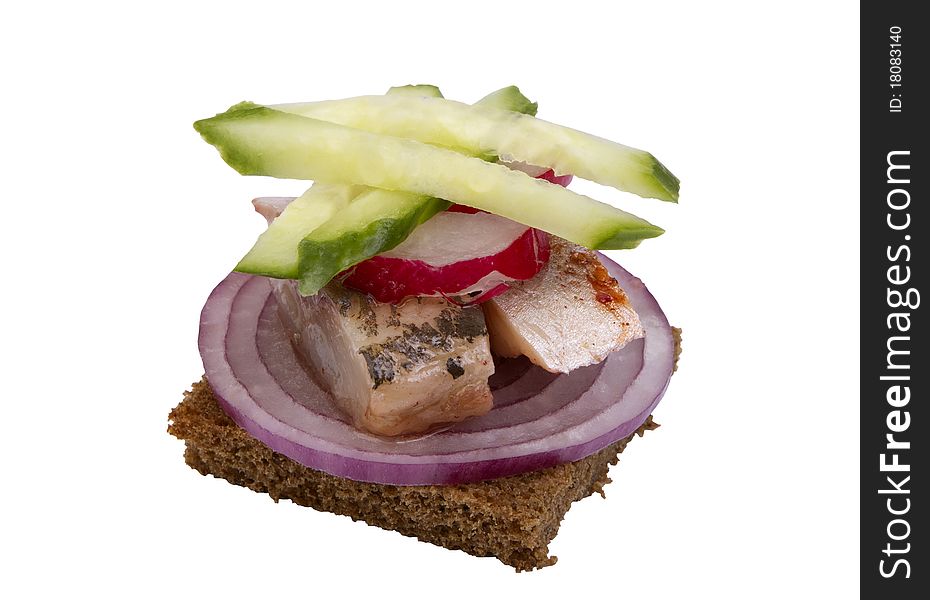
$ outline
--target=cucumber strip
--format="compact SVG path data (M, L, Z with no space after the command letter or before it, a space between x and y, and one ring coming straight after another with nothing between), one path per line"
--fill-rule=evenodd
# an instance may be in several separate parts
M301 196L292 201L259 237L253 247L237 265L235 271L279 278L295 279L299 277L297 245L305 236L327 221L365 190L365 186L350 186L343 184L330 184L316 183ZM437 86L426 84L391 87L386 94L422 97L444 97ZM251 107L251 103L246 102L232 106L228 112Z
M207 142L215 146L228 164L242 174L360 184L382 189L411 192L476 207L546 231L593 249L634 248L642 240L660 235L663 230L638 217L556 185L534 179L523 173L446 149L392 136L381 135L255 105L196 122L195 128Z
M551 168L558 174L570 174L642 196L677 202L680 181L650 153L532 117L485 106L473 106L441 98L412 98L408 96L363 96L349 99L307 103L274 105L274 109L372 132L400 137L449 148L463 149L474 155L490 153L533 164Z
M310 233L298 244L299 291L305 295L313 295L340 272L358 263L395 247L408 237L415 228L450 205L448 201L407 192L373 189L361 194L350 206ZM537 105L524 96L514 85L494 92L479 100L480 104L516 110L536 110ZM495 161L497 156L492 155L481 159ZM389 93L397 93L398 88L392 88Z
M532 116L537 115L538 104L533 102L520 92L518 87L513 85L502 88L491 93L475 103L475 106L482 106L511 111Z
M348 205L356 197L366 189L362 186L339 184L316 183L301 196L292 201L281 215L273 221L259 237L253 247L235 267L236 271L273 277L295 279L299 276L297 247L300 241L309 233L327 221Z
M351 202L369 189L362 186L317 183L303 195L290 203L283 213L261 234L251 250L236 266L236 271L280 278L300 279L298 245L303 238L328 221ZM372 220L379 222L380 244L372 243L358 247L353 251L336 252L331 257L352 256L353 262L341 263L330 260L320 264L332 276L349 266L395 246L405 239L416 225L408 227L406 223L415 221L414 216L407 220L397 219L395 205L404 206L424 220L448 207L449 203L403 192L393 192L396 196L388 197L381 193L378 197L386 204L380 216L371 201L367 202ZM480 101L485 105L521 109L537 106L512 86L492 93ZM430 85L409 85L390 88L388 94L404 94L420 97L443 97L438 87ZM347 227L347 219L337 219L329 231ZM255 104L241 103L230 108L228 112L250 108ZM391 223L396 223L395 231L390 233Z
M412 233L415 228L436 214L446 209L450 205L446 201L422 195L376 189L364 193L334 217L305 237L299 244L299 292L304 295L313 295L340 272L349 267L398 245Z
M413 97L433 97L444 98L438 87L430 84L410 84L408 85L391 87L386 94L393 95L405 95Z
M539 105L522 94L517 86L511 85L492 92L478 101L475 105L524 114L535 115ZM492 152L487 152L475 154L467 149L457 148L450 148L465 154L474 155L488 162L496 162L499 158L497 154Z

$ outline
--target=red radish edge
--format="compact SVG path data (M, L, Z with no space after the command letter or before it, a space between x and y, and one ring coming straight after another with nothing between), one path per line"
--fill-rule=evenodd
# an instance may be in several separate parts
M571 183L573 176L569 174L558 176L555 174L554 170L550 169L539 175L536 178L548 180L552 183L566 187Z
M397 303L407 297L439 295L451 299L495 271L512 280L525 280L534 276L549 260L549 242L547 233L532 228L499 254L453 263L439 267L417 260L400 260L392 257L376 256L366 260L343 272L337 277L346 286L369 294L380 302ZM481 303L509 289L502 282L469 301L453 301L459 305ZM572 175L556 176L554 170L546 169L534 177L565 187L572 181ZM467 214L475 214L486 211L460 204L452 204L446 211ZM545 168L515 163L511 166L531 175ZM528 256L535 256L535 261L527 260ZM534 241L535 236L536 249L531 245Z
M467 214L476 214L479 212L486 212L476 208L459 204L452 204L447 210L447 212L455 212Z
M453 263L439 267L417 260L398 259L379 255L366 260L345 271L339 278L346 286L371 295L380 302L395 304L410 296L452 295L473 285L489 274L497 271L510 280L526 280L537 274L548 262L550 254L549 236L544 232L530 227L504 250L496 254ZM526 259L535 256L535 261Z

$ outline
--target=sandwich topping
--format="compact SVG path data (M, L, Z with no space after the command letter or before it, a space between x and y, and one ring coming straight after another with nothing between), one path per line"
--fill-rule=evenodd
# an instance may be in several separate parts
M663 231L640 218L567 189L573 174L640 195L677 202L678 180L651 154L534 118L537 107L514 87L498 90L471 106L444 99L434 86L407 86L379 96L268 107L245 102L194 126L239 173L316 180L299 198L259 198L252 202L269 227L209 299L202 313L200 347L208 380L222 407L240 426L268 446L309 467L358 480L401 485L461 483L515 474L582 458L630 434L644 422L664 392L674 365L674 339L666 317L641 282L595 250L631 248Z
M339 278L344 285L369 293L380 302L397 303L410 296L476 296L496 288L499 294L506 290L511 282L530 279L545 265L549 257L549 237L546 233L499 216L455 206L436 215L417 229L397 247L353 266Z
M479 307L459 307L441 298L415 298L398 305L385 304L333 282L313 296L300 296L295 281L274 279L272 286L282 322L298 353L316 380L332 395L333 399L355 426L372 433L389 436L422 432L435 425L456 422L468 417L486 413L491 407L492 398L488 380L494 369L484 318Z
M612 278L594 253L558 238L553 238L551 256L548 266L536 277L513 285L509 291L483 304L491 336L492 350L497 356L510 357L524 355L541 368L553 372L568 373L578 368L602 362L609 353L616 351L632 340L642 337L644 332L637 315L616 279Z

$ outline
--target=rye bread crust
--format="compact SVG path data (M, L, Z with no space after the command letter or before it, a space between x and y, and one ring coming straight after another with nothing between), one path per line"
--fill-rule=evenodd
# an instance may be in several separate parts
M305 467L271 450L239 428L221 409L206 381L202 380L193 385L182 401L170 414L169 433L186 442L185 462L201 473L223 478L231 483L269 494L274 500L289 499L298 504L342 515L444 547L462 550L475 556L493 556L519 571L536 569L554 564L558 558L548 555L548 544L556 536L561 521L573 502L597 492L603 496L603 486L610 482L607 471L632 438L658 426L650 417L635 433L582 460L530 473L478 483L449 486L397 486L359 482L337 477ZM680 350L680 330L675 329L676 361Z

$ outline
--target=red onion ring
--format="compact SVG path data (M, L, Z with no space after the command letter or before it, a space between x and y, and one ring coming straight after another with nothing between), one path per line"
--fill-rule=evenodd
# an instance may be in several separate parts
M200 346L207 378L219 402L234 421L267 446L309 467L356 480L398 485L466 483L527 472L583 458L632 433L648 417L664 393L673 369L674 343L669 322L643 283L603 256L601 260L626 291L646 330L646 340L639 340L610 355L603 363L561 375L553 375L535 367L528 368L523 358L500 364L494 383L495 408L491 412L429 436L408 440L383 438L360 432L350 425L334 407L328 395L313 383L299 362L277 318L269 284L265 278L233 273L217 286L206 303L201 317Z

